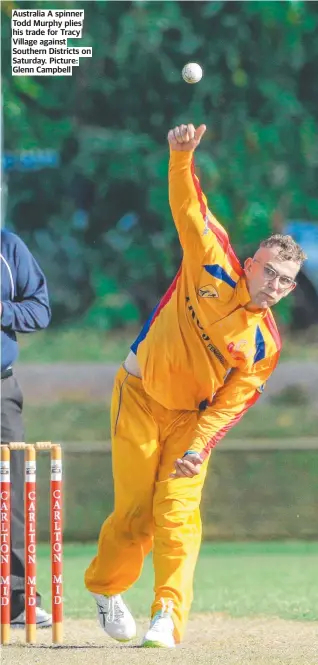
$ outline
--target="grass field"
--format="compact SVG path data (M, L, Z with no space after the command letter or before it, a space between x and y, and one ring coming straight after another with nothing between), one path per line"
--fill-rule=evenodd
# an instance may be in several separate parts
M264 616L301 620L318 620L318 543L312 542L288 542L274 543L203 543L195 577L195 595L192 609L194 613L208 612L225 613L233 617ZM96 546L92 544L73 545L68 543L65 547L64 580L65 615L69 617L88 618L94 617L96 610L95 605L84 587L83 578L84 571L96 551ZM148 616L153 594L153 575L151 558L147 557L141 579L124 595L136 618ZM49 557L49 547L41 544L38 554L38 587L42 594L44 605L49 607L50 598Z
M19 335L20 362L40 362L44 363L53 362L102 362L119 363L125 357L132 342L139 332L137 329L109 333L92 329L74 328L62 328L40 331L35 335Z

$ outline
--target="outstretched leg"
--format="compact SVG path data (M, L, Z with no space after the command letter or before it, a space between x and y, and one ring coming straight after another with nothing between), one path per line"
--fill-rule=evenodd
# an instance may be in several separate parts
M88 589L94 593L112 596L124 592L139 578L145 557L152 547L153 529L153 497L160 456L158 437L158 429L150 409L150 401L143 389L141 380L127 373L122 367L116 376L111 407L112 455L115 500L113 513L108 517L102 526L99 539L97 556L93 559L85 574L85 583Z

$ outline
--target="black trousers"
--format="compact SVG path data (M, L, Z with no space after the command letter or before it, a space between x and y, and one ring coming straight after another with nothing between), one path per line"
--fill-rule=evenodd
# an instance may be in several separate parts
M11 619L15 618L24 610L25 592L24 532L24 451L11 451L11 526ZM23 402L23 396L19 385L15 377L11 376L1 380L1 443L24 441L24 429L22 416ZM37 593L37 606L41 605L41 597Z

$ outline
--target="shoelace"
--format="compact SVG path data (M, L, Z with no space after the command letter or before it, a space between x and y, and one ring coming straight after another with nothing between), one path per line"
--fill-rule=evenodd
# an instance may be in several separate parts
M167 604L163 598L160 599L162 607L155 615L153 619L152 630L160 632L165 625L163 622L165 619L170 618L171 620L171 616L173 608L173 601L168 599Z
M109 606L107 618L107 622L111 623L115 621L117 621L123 618L124 616L124 612L121 606L120 601L121 599L117 596L112 596L108 599L109 601Z
M120 600L122 600L117 596L111 596L107 599L108 601L108 608L106 612L101 605L98 605L100 613L103 617L103 621L107 623L112 623L118 621L124 617L124 612L121 606Z

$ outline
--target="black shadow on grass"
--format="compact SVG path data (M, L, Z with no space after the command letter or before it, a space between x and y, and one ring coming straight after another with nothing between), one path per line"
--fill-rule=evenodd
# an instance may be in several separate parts
M29 644L23 643L21 644L13 644L5 645L9 648L17 648L37 650L41 649L50 650L64 650L87 649L109 649L107 650L139 649L143 648L142 645L106 645L96 645L92 644L80 645L63 644L59 645L49 644L50 645L38 644Z

